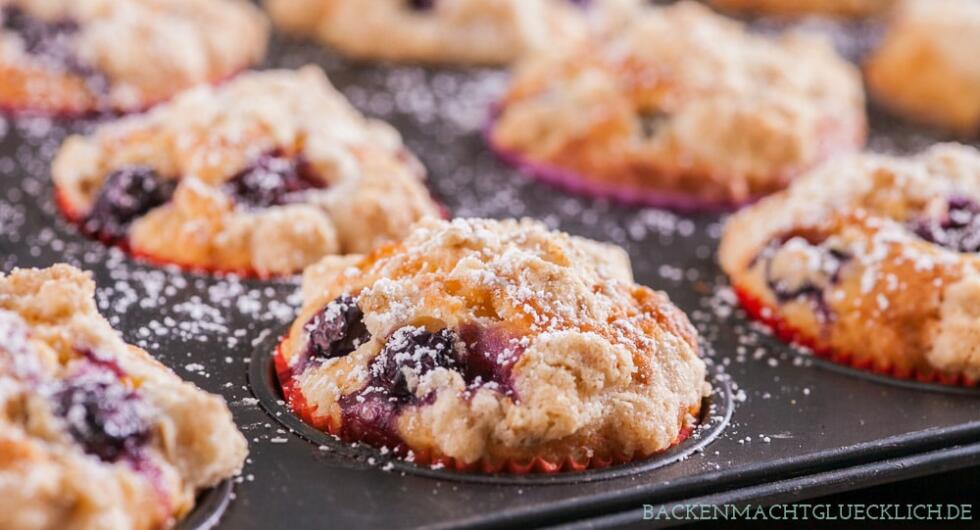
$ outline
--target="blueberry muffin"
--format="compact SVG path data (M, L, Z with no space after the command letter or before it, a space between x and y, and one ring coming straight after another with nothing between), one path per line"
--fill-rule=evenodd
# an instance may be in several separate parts
M861 17L879 14L886 11L894 5L897 0L711 0L712 4L720 8L735 10L744 10L756 13L782 15L798 15L814 13L845 17Z
M289 405L306 421L345 440L363 442L390 450L420 463L441 464L454 469L522 472L579 469L639 459L670 447L689 433L708 388L695 331L683 313L663 294L633 283L628 258L622 249L548 230L537 221L423 220L405 240L360 258L327 258L304 273L304 307L278 350L277 368Z
M368 7L362 0L264 0L275 24L288 31L297 34L313 36L345 54L356 58L435 63L506 64L535 48L553 47L562 42L579 38L592 27L603 28L615 25L641 4L641 0L375 0Z
M259 10L242 0L49 0L41 2L22 0L0 0L0 108L72 115L97 111L129 111L143 109L195 84L221 81L259 61L264 55L267 36L267 23Z
M307 67L297 71L269 71L245 74L218 88L202 85L147 113L102 126L89 136L73 136L64 143L53 164L53 176L62 210L88 234L152 260L217 271L238 271L266 276L293 273L329 254L363 253L384 242L401 237L418 218L441 213L424 186L424 169L403 145L397 132L385 123L363 117L330 84L319 68Z
M690 1L668 7L647 9L622 30L568 49L537 54L520 66L487 131L490 143L502 156L540 178L582 192L632 202L688 209L729 206L778 190L800 172L835 153L851 151L863 145L866 129L863 92L858 71L836 54L827 42L797 33L774 39L747 33L743 26Z
M976 137L980 132L980 3L973 0L909 0L902 3L892 20L883 42L868 60L865 70L869 90L874 99L896 112L916 121L947 129L964 137Z
M789 189L735 215L726 226L720 249L720 261L750 315L770 323L783 338L794 340L836 360L898 376L974 385L980 378L980 162L980 151L957 144L940 144L914 157L903 158L866 154L843 158L825 165L795 182Z
M93 299L95 286L89 276L69 266L58 265L44 270L15 270L8 276L0 276L0 527L10 530L74 529L79 530L147 530L169 527L193 508L196 494L239 472L248 449L223 400L183 381L140 349L125 343L98 312Z

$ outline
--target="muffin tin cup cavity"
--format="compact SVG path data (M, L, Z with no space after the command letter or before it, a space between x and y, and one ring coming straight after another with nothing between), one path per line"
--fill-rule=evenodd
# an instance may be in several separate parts
M435 479L494 484L531 485L564 484L596 481L641 474L668 466L702 450L718 437L729 423L734 409L733 393L728 378L713 372L709 374L713 392L702 401L701 416L697 425L688 436L672 447L644 459L602 468L593 468L580 471L509 473L488 474L446 469L438 465L428 466L412 463L363 444L349 444L328 433L318 430L295 415L284 400L281 388L275 371L274 357L279 337L271 335L256 348L249 364L249 386L263 409L293 434L345 460L351 465L365 468L376 467L389 471L410 473Z
M223 481L214 487L204 491L198 495L194 509L176 525L174 530L210 530L217 527L232 498L233 490L233 481L229 479Z

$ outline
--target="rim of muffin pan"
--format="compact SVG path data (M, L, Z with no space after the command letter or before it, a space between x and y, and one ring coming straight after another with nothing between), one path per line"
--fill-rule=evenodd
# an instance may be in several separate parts
M787 348L795 357L799 357L821 369L832 371L841 374L877 383L903 388L929 392L971 396L980 396L980 386L968 386L948 384L937 382L922 381L875 372L873 368L862 368L836 361L816 353L806 347L795 344L787 344Z
M220 522L231 501L233 490L233 479L225 479L217 485L198 494L193 510L174 525L174 530L210 530L216 527Z
M712 386L712 393L703 399L697 425L687 437L678 443L646 458L626 463L577 471L563 471L551 473L484 473L452 470L413 463L390 453L384 455L378 448L362 443L348 443L305 422L295 414L285 401L275 370L274 355L282 334L270 333L256 348L249 361L248 383L252 393L263 410L292 434L330 454L337 456L355 467L380 470L396 473L408 473L433 479L488 484L533 485L567 484L598 481L638 475L671 465L703 450L723 432L730 422L734 409L734 398L729 378L714 369L709 369L709 381Z

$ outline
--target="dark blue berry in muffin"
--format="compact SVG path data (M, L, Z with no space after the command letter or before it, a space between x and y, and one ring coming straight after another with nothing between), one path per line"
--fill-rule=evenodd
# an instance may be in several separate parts
M415 394L410 379L415 381L437 367L456 369L457 365L455 349L458 338L453 331L446 328L434 333L418 327L406 327L398 330L389 339L381 353L377 357L371 367L373 384L382 387L390 395L405 403L415 401Z
M657 135L669 119L669 115L665 113L657 111L648 111L638 114L638 119L640 127L640 132L643 138L651 138Z
M430 10L434 8L437 0L407 0L407 4L410 9L417 11L426 11Z
M447 328L434 332L421 327L404 327L394 333L371 364L368 383L358 392L344 396L338 401L340 406L345 438L363 441L376 445L394 448L403 443L397 434L397 420L405 406L427 405L432 396L418 396L416 387L425 375L438 368L453 370L460 374L470 388L491 388L502 393L513 394L511 371L523 350L522 346L513 344L507 334L480 328L475 325L466 325L458 332Z
M103 461L114 462L124 458L135 459L150 437L150 425L147 408L136 393L124 386L113 372L93 365L68 378L59 384L53 394L54 411L64 420L73 439L82 446L85 452L97 456Z
M958 252L973 253L980 251L980 204L968 198L962 197L954 197L949 199L946 214L939 218L932 217L916 219L911 224L912 231L921 238L930 242Z
M176 185L175 180L162 178L154 169L146 166L130 166L112 172L107 178L91 210L82 225L84 231L107 242L117 242L125 239L129 227L133 221L155 208L168 202L172 196Z
M108 88L108 81L104 76L89 65L85 64L76 54L77 47L72 40L78 31L78 25L75 21L65 19L48 21L32 16L16 6L8 6L0 9L0 29L18 35L23 44L25 52L33 56L42 63L49 67L82 77L95 93L102 93Z
M416 405L424 402L426 398L417 398L414 388L420 378L437 367L456 369L455 351L457 339L453 331L446 329L433 333L419 327L404 327L394 333L370 366L370 377L368 383L361 391L342 397L339 402L345 438L367 442L372 445L396 448L403 442L397 433L396 424L402 410L407 405Z
M253 208L266 208L293 202L301 192L325 187L326 183L317 177L310 164L302 157L288 157L276 152L259 156L252 164L235 175L224 185L225 189L238 204Z
M832 318L833 313L825 298L825 293L839 283L842 271L852 258L849 252L828 241L827 235L805 231L798 231L773 239L756 258L756 262L763 262L766 283L779 303L803 300L809 301L826 322ZM775 267L774 262L785 258L780 267Z
M357 299L348 295L342 295L325 306L323 310L314 317L307 326L309 333L308 358L328 359L348 355L361 345L369 341L371 337L363 321L363 313L357 303Z

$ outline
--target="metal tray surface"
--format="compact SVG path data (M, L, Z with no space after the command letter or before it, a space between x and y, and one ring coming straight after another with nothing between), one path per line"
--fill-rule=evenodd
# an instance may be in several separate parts
M723 216L681 216L657 209L627 207L570 195L532 181L502 164L485 148L479 133L487 108L504 85L506 74L500 70L371 65L345 61L313 44L276 38L267 66L290 67L318 63L359 109L392 122L429 169L431 191L458 216L531 216L575 234L621 244L630 252L638 282L666 291L699 328L716 387L712 424L722 424L728 411L717 404L734 403L730 424L721 431L707 429L700 440L718 435L689 456L652 469L642 466L592 479L479 480L392 465L369 449L351 449L324 442L287 418L288 412L275 400L266 362L277 337L291 320L300 301L297 278L264 281L214 277L144 264L81 236L56 214L47 167L64 135L91 127L93 122L56 122L43 118L0 119L0 270L67 262L92 270L98 283L98 305L127 340L144 347L181 376L210 391L224 395L250 444L251 455L218 527L232 529L378 527L520 526L558 524L601 516L628 513L643 503L666 503L731 492L733 500L777 497L784 486L815 494L854 486L832 478L848 469L881 468L901 459L945 459L947 468L969 465L980 451L976 444L953 448L980 439L980 395L976 392L876 378L814 360L773 339L766 331L746 321L713 258ZM901 122L871 107L873 150L913 152L943 137ZM805 24L827 32L854 58L867 44L849 28L826 22ZM890 481L925 471L891 466ZM208 527L214 518L193 513L190 526Z

